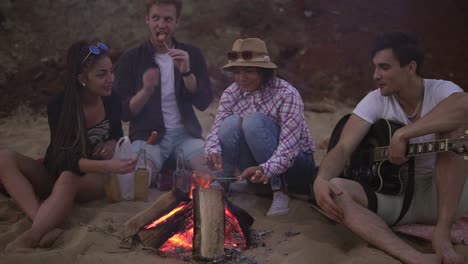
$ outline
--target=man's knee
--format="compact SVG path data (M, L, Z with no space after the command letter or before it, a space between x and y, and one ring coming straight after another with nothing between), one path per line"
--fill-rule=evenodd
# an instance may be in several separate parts
M194 158L197 158L201 156L205 156L203 151L205 143L204 140L200 139L191 139L191 140L184 142L182 148L183 148L184 158L189 161Z
M339 178L334 178L329 181L334 184L340 191L342 191L341 197L343 202L347 202L351 201L356 202L364 206L367 206L367 198L365 193L363 189L359 183L355 181L350 180L343 178L341 178L337 177Z
M218 138L222 141L226 139L233 138L231 137L237 133L240 133L241 131L242 118L239 116L234 114L228 117L221 122L218 133Z
M331 183L335 185L342 193L342 195L349 196L349 197L351 196L349 188L349 184L346 179L342 178L333 178L329 180L330 182Z

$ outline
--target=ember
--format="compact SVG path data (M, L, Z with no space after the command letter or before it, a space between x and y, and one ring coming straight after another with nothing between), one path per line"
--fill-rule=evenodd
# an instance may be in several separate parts
M250 227L254 220L250 215L227 200L221 190L205 188L198 186L188 194L183 192L176 188L172 191L161 196L152 206L133 218L126 222L126 226L134 238L138 237L144 246L154 248L165 255L172 255L186 257L186 253L192 254L196 258L208 260L216 260L224 257L226 249L244 250L250 245ZM138 228L139 223L143 223L145 219L154 219L145 223ZM152 214L154 218L149 218Z
M225 248L233 248L245 250L247 247L246 239L238 221L231 211L225 207L225 219L226 223L225 232L225 239L224 244ZM192 250L192 244L194 231L193 228L193 217L190 222L187 226L187 229L174 235L163 244L159 249L162 252L166 253L170 253L178 249L183 248L188 250ZM172 216L183 209L188 204L184 203L167 214L150 224L143 228L148 229L154 228L159 224L164 222Z

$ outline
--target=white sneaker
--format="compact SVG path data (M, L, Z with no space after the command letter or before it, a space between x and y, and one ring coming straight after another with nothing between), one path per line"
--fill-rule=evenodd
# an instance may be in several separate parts
M280 191L275 191L273 194L273 200L271 205L267 213L266 212L266 216L275 216L287 214L289 210L289 198L287 195Z

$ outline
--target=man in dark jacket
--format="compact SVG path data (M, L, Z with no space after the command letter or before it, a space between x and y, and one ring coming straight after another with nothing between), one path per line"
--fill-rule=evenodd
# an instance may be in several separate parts
M138 152L145 147L147 159L152 161L158 172L168 158L175 158L177 149L182 149L186 160L190 159L203 153L202 129L193 110L193 106L202 111L208 107L212 100L211 86L204 57L198 48L188 44L177 42L173 36L180 22L180 14L183 3L179 0L154 0L146 2L146 20L150 33L149 40L123 54L116 66L114 88L122 98L122 121L130 121L129 134L134 152ZM153 146L145 146L145 141L150 135L152 131L158 131L158 136Z

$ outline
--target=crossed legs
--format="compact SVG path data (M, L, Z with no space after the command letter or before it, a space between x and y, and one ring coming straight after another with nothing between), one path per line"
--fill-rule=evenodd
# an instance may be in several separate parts
M37 247L42 238L46 238L46 234L52 231L62 223L70 212L73 206L75 200L80 201L87 201L102 197L103 195L104 176L96 174L87 174L81 177L69 172L64 172L60 175L55 183L52 177L49 176L47 171L41 163L20 154L10 151L0 151L0 177L7 191L19 206L33 222L31 228L21 235L14 241L7 246L7 250L15 250L21 248L30 248ZM41 205L39 199L47 197Z

